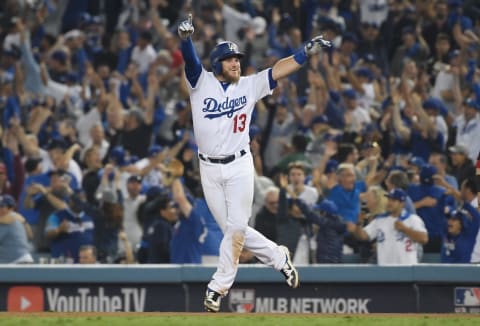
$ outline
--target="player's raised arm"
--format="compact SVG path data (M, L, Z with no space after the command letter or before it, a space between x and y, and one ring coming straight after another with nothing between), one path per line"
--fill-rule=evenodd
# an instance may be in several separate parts
M287 76L296 71L300 69L304 63L308 60L308 57L318 53L323 49L330 48L332 45L330 41L324 40L322 36L316 36L305 44L304 48L293 55L282 59L275 63L272 69L272 77L274 80L278 80Z
M189 14L188 20L181 22L178 28L178 34L181 39L181 50L183 58L185 62L185 70L186 76L192 87L195 87L199 77L202 70L201 63L197 55L192 41L191 36L194 32L194 28L192 18L192 14Z

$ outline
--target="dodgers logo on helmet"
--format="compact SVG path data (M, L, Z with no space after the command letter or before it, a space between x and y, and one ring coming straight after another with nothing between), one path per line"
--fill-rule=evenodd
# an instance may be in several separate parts
M227 42L222 42L216 45L216 46L211 53L210 57L210 61L213 72L217 75L222 73L222 68L221 61L228 58L232 57L236 57L240 58L244 56L243 52L240 52L236 44L232 42L226 41Z
M255 306L255 289L231 289L229 296L229 305L230 311L243 313L252 312Z

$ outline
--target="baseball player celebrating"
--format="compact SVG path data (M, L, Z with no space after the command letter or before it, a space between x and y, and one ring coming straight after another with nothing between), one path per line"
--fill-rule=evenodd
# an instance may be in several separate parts
M377 244L377 261L379 265L390 265L394 264L405 265L413 265L418 263L418 251L420 246L428 242L428 235L423 220L417 215L408 213L404 208L406 197L406 193L400 188L390 190L390 192L384 196L388 196L387 209L388 213L379 215L364 228L350 222L347 223L347 230L360 240L367 241L372 240L376 240Z
M330 47L331 43L318 36L307 42L305 47L295 55L279 60L273 67L247 77L241 77L240 59L243 55L235 44L227 41L218 44L210 54L210 61L213 72L207 72L202 66L190 38L194 31L191 15L178 26L178 34L182 40L181 49L185 63L185 71L192 109L194 133L198 147L201 181L206 200L211 211L224 234L221 244L217 269L208 285L204 301L206 311L219 312L221 299L232 286L237 271L240 253L244 247L250 251L263 263L273 267L283 273L289 286L295 289L299 283L298 273L291 262L287 247L277 245L252 228L247 225L252 212L254 181L254 166L249 147L249 127L255 103L262 98L271 94L279 79L285 77L301 68L310 56L320 52L322 48Z

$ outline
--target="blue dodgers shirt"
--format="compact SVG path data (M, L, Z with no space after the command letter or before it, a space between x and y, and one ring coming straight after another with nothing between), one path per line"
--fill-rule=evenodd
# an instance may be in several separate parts
M428 196L437 199L437 206L417 208L417 214L423 219L429 235L431 237L444 236L447 225L447 221L445 217L444 209L447 204L447 197L445 194L445 189L434 185L416 184L408 186L407 192L414 203Z
M342 216L345 222L350 222L357 223L361 205L360 200L360 193L367 191L366 190L366 184L362 181L356 181L354 187L354 189L350 191L346 191L344 188L339 185L335 185L330 192L328 199L332 201L337 205L338 209L338 215Z
M205 199L195 199L192 210L188 218L182 217L174 227L173 235L170 247L171 253L171 263L201 263L201 259L202 255L218 256L220 243L223 237L223 233L216 222L207 205Z
M462 216L462 229L460 235L454 236L448 234L444 237L441 250L441 263L470 263L471 259L471 255L476 241L476 237L479 230L480 222L480 214L474 207L467 203L466 203L463 208L470 214L470 218L466 216Z
M75 263L78 263L78 258L79 248L84 245L93 245L94 233L94 226L93 219L88 215L82 212L77 216L70 211L66 209L57 211L48 218L46 229L46 232L50 230L58 228L63 221L67 220L69 224L68 233L63 233L51 241L51 251L52 257L69 257L74 259Z
M205 227L205 231L202 235L200 241L202 245L202 255L217 256L219 255L219 250L220 244L223 238L223 233L219 226L215 220L207 204L205 199L195 199L195 210L200 217Z
M201 263L201 245L199 240L204 230L204 226L199 215L198 215L193 207L190 215L186 218L182 216L178 222L173 226L173 234L170 246L170 262L175 264L192 263Z

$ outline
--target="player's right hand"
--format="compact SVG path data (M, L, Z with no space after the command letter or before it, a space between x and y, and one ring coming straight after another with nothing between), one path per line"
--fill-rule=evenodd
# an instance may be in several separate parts
M321 52L322 49L329 48L333 45L332 44L331 42L324 39L322 35L315 37L309 41L305 44L305 51L308 57Z
M180 37L180 38L184 40L190 37L194 32L194 28L192 20L192 14L189 14L189 19L182 22L181 22L178 28L178 34Z

